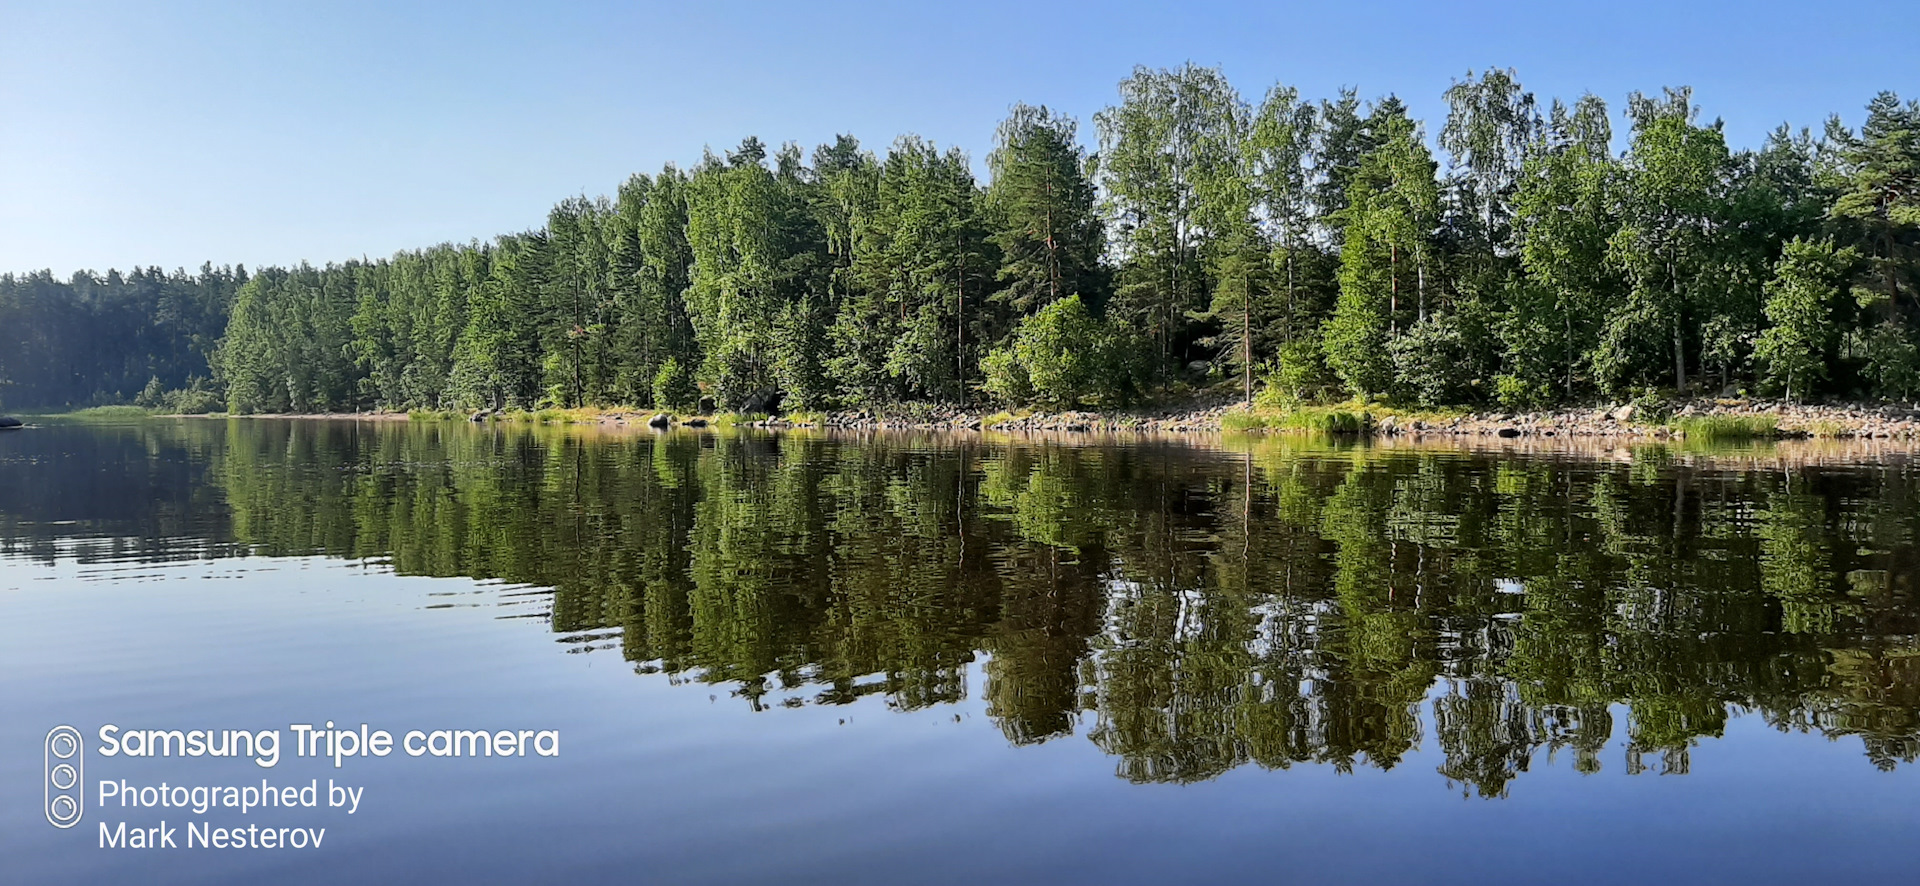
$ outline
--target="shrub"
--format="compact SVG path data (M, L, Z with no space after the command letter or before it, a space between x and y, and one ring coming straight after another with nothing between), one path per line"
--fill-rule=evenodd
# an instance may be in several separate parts
M1394 393L1402 399L1425 407L1461 402L1467 397L1462 373L1470 362L1460 330L1450 319L1438 317L1417 322L1387 344L1394 370Z
M1319 398L1334 381L1325 361L1321 343L1316 337L1303 335L1281 346L1272 371L1268 375L1261 399L1263 405L1279 405Z
M225 405L225 399L212 389L208 380L202 377L189 378L187 387L171 390L165 390L158 376L152 378L135 398L134 405L152 411L174 414L205 414L220 411Z
M1644 388L1628 402L1633 408L1634 421L1649 423L1661 423L1672 415L1673 409L1672 397L1665 391L1655 388Z
M1092 398L1111 405L1123 402L1138 390L1147 368L1141 357L1145 346L1133 336L1090 315L1078 295L1060 299L1023 320L1005 345L992 351L983 359L984 389L1002 402L1015 404L1033 401L1057 409L1077 408Z
M677 359L670 357L660 367L653 380L653 399L657 407L678 412L691 412L698 407L699 391L694 381L692 370Z
M1909 398L1920 396L1920 353L1908 332L1896 323L1883 323L1866 341L1867 373L1875 382L1876 392L1881 396L1889 398Z
M1031 402L1034 398L1033 386L1025 367L1014 355L1012 348L995 348L983 358L981 364L985 379L982 386L990 395L1003 402L1014 404Z
M1547 384L1530 382L1513 374L1502 374L1496 378L1494 394L1496 402L1505 409L1517 411L1539 408L1551 402L1553 393Z
M221 411L225 405L225 399L212 390L196 387L190 387L170 392L166 398L166 409L176 414L195 415L208 414Z

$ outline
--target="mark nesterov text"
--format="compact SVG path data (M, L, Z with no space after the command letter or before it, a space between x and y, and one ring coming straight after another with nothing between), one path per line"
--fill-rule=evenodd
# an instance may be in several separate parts
M326 828L248 826L227 828L215 827L205 821L186 825L185 848L226 848L239 849L318 848L324 839ZM124 821L111 830L106 823L99 823L100 848L161 849L182 848L176 840L179 830L163 821L154 827L128 829Z

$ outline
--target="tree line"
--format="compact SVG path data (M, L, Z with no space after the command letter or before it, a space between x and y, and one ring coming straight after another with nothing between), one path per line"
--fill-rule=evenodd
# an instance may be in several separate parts
M0 277L0 392L18 403L147 400L219 400L232 412L539 407L622 403L671 409L808 410L920 401L1114 407L1207 384L1282 401L1382 397L1414 405L1495 404L1513 410L1642 394L1740 389L1797 397L1920 397L1920 102L1876 95L1857 130L1832 117L1820 133L1780 126L1756 149L1731 149L1719 121L1703 122L1689 89L1629 95L1619 119L1598 96L1537 100L1508 69L1471 73L1445 90L1448 112L1433 138L1394 95L1363 103L1354 89L1317 101L1277 84L1253 102L1210 67L1137 68L1094 120L1095 150L1081 146L1078 121L1043 107L1016 105L997 131L982 184L965 152L904 135L879 155L847 135L811 151L749 139L692 167L632 177L611 198L562 200L538 230L336 265L174 274ZM204 292L184 320L170 292Z

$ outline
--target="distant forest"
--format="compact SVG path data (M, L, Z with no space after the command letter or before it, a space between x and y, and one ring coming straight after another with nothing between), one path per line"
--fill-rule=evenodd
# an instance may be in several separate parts
M1249 102L1217 70L1190 65L1174 70L1137 68L1093 121L1097 150L1081 146L1077 121L1044 108L1016 104L997 131L982 185L966 152L904 135L879 155L847 135L810 152L749 139L692 167L633 176L610 198L567 198L538 230L321 267L277 267L0 276L0 403L17 409L133 402L172 410L254 412L565 407L600 404L763 411L885 406L909 401L1112 408L1210 386L1277 403L1376 396L1411 405L1492 405L1515 410L1660 393L1746 390L1798 398L1920 398L1920 102L1881 92L1855 130L1836 115L1819 132L1782 125L1755 149L1730 150L1719 121L1703 122L1689 89L1630 95L1618 116L1597 96L1539 101L1508 71L1471 72L1444 92L1450 111L1432 140L1397 97L1308 99L1282 85ZM1613 152L1615 116L1627 129L1624 153Z

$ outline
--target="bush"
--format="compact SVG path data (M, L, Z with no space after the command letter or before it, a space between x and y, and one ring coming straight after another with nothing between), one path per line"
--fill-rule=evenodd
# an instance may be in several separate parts
M1141 358L1145 346L1134 337L1090 315L1077 295L1058 300L1023 320L1003 347L994 349L981 362L986 377L982 387L997 399L1012 404L1035 402L1057 409L1074 409L1095 398L1107 405L1120 405L1138 390L1148 368Z
M694 380L691 368L670 357L660 367L653 380L653 398L656 407L677 412L692 412L697 408L700 394Z
M1531 383L1513 374L1502 374L1496 378L1494 394L1496 402L1503 408L1515 411L1527 410L1544 407L1552 401L1552 391L1546 383Z
M1867 375L1874 380L1877 395L1888 398L1909 398L1920 397L1920 353L1906 330L1896 323L1889 322L1882 325L1871 334L1866 343Z
M1034 390L1025 366L1015 357L1011 348L996 348L982 359L981 365L985 378L983 384L984 390L1001 402L1012 404L1022 404L1034 401Z
M219 394L209 389L191 387L170 392L167 396L167 409L175 414L200 415L218 412L224 410L225 400Z
M196 415L217 412L225 407L225 399L212 389L207 379L200 377L190 378L187 387L165 391L159 377L152 377L149 382L135 398L134 405L149 410L163 413Z
M1666 391L1655 388L1644 388L1628 402L1633 408L1634 421L1646 423L1656 423L1663 422L1673 414L1673 397Z
M134 404L143 408L156 409L164 405L165 389L160 379L156 376L152 376L147 384L134 400Z
M1388 345L1394 368L1394 393L1402 400L1429 407L1465 401L1467 393L1463 375L1470 361L1460 330L1450 318L1437 317L1415 323L1403 334L1391 340Z
M1260 397L1262 405L1276 406L1315 399L1323 396L1334 380L1325 362L1321 343L1316 337L1303 335L1281 346L1272 371L1267 375L1266 386Z

